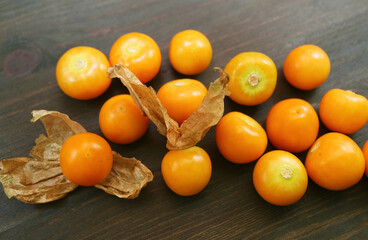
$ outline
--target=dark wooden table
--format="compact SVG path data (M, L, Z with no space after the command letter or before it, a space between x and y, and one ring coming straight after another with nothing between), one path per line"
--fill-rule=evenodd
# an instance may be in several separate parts
M192 28L203 32L211 41L213 48L213 59L209 69L194 77L207 85L217 77L218 73L212 70L215 66L224 67L233 56L243 51L256 51L264 53L273 59L278 69L278 82L273 96L266 103L253 107L240 106L225 98L226 112L237 110L252 116L264 126L267 113L274 104L283 99L297 97L308 101L317 109L323 94L331 88L349 89L368 97L368 4L367 0L293 1L242 1L209 0L201 1L163 1L157 0L135 1L69 1L65 0L13 1L8 0L0 2L0 159L27 156L37 136L44 131L41 123L30 124L31 111L35 109L56 110L65 113L83 125L88 131L101 134L98 124L99 109L106 100L115 95L128 92L116 78L106 93L94 100L80 101L72 99L63 94L56 83L55 68L58 59L69 48L80 45L88 45L99 49L107 55L114 41L123 34L134 31L146 33L155 39L162 51L162 66L158 76L148 84L157 89L167 81L184 77L171 68L168 57L168 48L171 37L181 30ZM127 145L111 144L113 149L128 157L136 157L152 170L155 177L135 200L120 199L93 187L80 187L61 200L46 204L36 205L25 204L15 199L8 199L4 193L0 192L0 239L224 239L328 239L366 239L368 232L368 179L364 176L358 184L346 190L337 192L325 190L310 181L305 196L296 204L286 207L277 207L267 203L257 194L252 182L253 163L245 165L235 165L225 160L217 150L213 127L199 145L208 152L212 160L213 170L211 181L204 191L193 197L182 197L175 194L166 187L160 171L161 160L167 151L164 137L158 134L154 125L150 124L148 132L138 142ZM293 48L306 43L318 45L326 51L330 57L332 70L328 79L322 86L312 91L300 91L290 86L283 77L282 68L286 56ZM367 125L351 136L361 148L367 139L368 129ZM306 153L296 154L304 162ZM321 125L320 135L328 130ZM268 151L274 149L269 143Z

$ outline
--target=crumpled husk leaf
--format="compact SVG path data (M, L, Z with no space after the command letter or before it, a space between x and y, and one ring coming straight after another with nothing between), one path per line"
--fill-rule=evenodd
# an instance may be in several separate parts
M124 198L131 199L138 197L141 189L149 182L153 180L153 175L151 171L138 160L134 158L126 158L115 152L113 152L113 167L109 175L100 183L94 186L103 190L108 193L116 196L120 198Z
M9 159L5 159L0 162L0 180L3 185L4 191L9 198L14 197L23 202L28 203L44 203L56 200L61 198L79 186L65 178L61 170L59 159L59 153L63 142L72 135L86 131L83 127L74 121L70 120L68 116L57 112L41 110L32 112L33 117L31 121L34 122L40 119L44 124L48 137L42 134L35 140L36 144L32 149L30 153L30 158L24 157Z
M139 79L128 69L118 64L108 69L108 78L119 78L123 84L127 87L133 99L144 115L147 115L156 126L159 133L167 137L167 143L166 147L170 150L176 150L189 148L196 145L206 134L212 126L216 125L223 115L224 111L224 99L225 95L229 95L228 89L229 75L220 68L216 68L220 73L220 77L212 83L211 83L207 93L201 104L193 114L179 126L179 124L169 116L166 109L161 103L152 87L148 87L141 83Z
M80 124L70 119L67 115L54 111L39 110L32 112L33 117L31 121L34 122L40 119L43 123L48 136L42 134L35 140L36 144L32 149L30 153L30 158L24 157L9 159L5 159L0 162L0 181L3 185L4 191L9 198L14 197L23 202L33 204L50 202L62 198L79 186L66 179L62 173L59 160L59 155L62 144L70 137L75 134L81 133L86 131ZM108 193L113 194L119 197L132 198L137 197L140 191L147 183L153 179L151 171L147 168L138 160L125 159L115 152L113 152L114 158L113 168L109 176L101 183L105 187L95 186L102 189ZM130 182L129 186L125 183ZM124 172L125 175L119 174ZM122 181L120 185L118 181ZM125 195L120 193L125 192Z

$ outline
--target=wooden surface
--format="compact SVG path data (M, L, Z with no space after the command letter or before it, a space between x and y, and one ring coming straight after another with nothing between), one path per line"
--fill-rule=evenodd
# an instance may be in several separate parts
M88 45L99 49L107 55L114 41L125 33L134 31L146 33L155 39L161 49L163 58L160 73L149 85L157 89L166 82L184 76L177 73L171 68L168 58L168 48L171 37L181 30L192 28L203 32L211 41L214 53L210 68L201 74L193 77L203 82L206 86L217 77L218 73L212 70L215 66L224 67L233 56L243 51L256 51L264 53L273 59L278 69L278 82L273 96L265 103L255 107L241 106L225 99L226 112L238 110L253 117L264 126L267 113L274 104L283 99L297 97L307 100L317 109L323 94L331 88L349 89L368 97L368 4L367 0L295 1L242 1L209 0L201 1L163 1L157 0L135 1L69 1L65 0L11 1L0 1L0 159L27 156L36 138L44 130L41 123L30 124L31 111L35 109L56 110L67 114L80 123L89 131L100 134L98 123L99 109L106 100L113 96L127 91L118 80L114 80L106 93L94 100L80 101L72 99L63 94L57 85L55 77L55 67L58 59L69 48L79 45ZM211 181L204 191L194 197L180 197L169 190L164 183L160 169L161 160L167 151L165 147L165 138L158 134L154 125L150 124L149 129L143 138L134 144L124 145L112 144L112 148L127 157L136 157L152 170L155 177L136 200L119 199L93 187L80 187L61 200L41 205L30 205L6 197L4 193L0 192L0 239L243 239L328 239L366 239L368 232L368 180L365 176L358 184L344 191L336 192L325 190L310 181L305 196L297 203L288 207L276 207L265 202L255 191L252 181L253 163L245 165L231 164L222 157L216 147L213 127L199 145L208 152L212 160L213 170ZM306 43L319 45L329 54L332 68L329 78L322 86L312 91L299 91L289 85L282 74L282 65L287 55L293 48ZM367 125L351 136L361 148L367 139L368 130ZM320 134L327 133L326 127L321 126ZM297 155L304 162L305 152ZM269 143L268 150L274 149Z

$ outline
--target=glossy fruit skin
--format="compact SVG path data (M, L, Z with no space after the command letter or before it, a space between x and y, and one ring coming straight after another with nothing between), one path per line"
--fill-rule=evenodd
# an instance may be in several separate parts
M365 170L365 160L362 151L356 143L349 137L343 134L335 132L330 132L318 138L309 151L305 161L305 166L309 176L315 183L324 188L337 191L346 189L354 185L359 182L363 175Z
M269 140L276 148L295 153L301 152L307 150L314 142L318 136L319 124L318 115L312 106L304 100L295 98L289 98L291 99L286 99L279 102L273 106L267 116L266 123L266 130Z
M368 178L368 139L363 146L362 149L362 150L365 160L365 173Z
M316 88L325 82L329 75L331 66L330 65L330 61L328 55L319 47L314 45L306 44L308 45L303 45L296 48L291 51L286 58L283 67L284 76L289 83L296 88L303 90L311 90Z
M290 205L300 200L307 190L308 180L308 176L305 168L302 162L294 155L286 151L280 150L274 150L263 155L256 163L253 173L253 182L257 192L264 200L274 205L283 206Z
M87 100L95 98L99 96L107 90L111 83L111 79L107 77L107 69L111 66L105 55L100 51L94 48L86 46L79 46L70 49L62 55L57 64L56 69L56 77L58 85L64 93L73 98L81 100Z
M185 120L199 107L203 100L203 99L207 92L207 88L200 82L196 80L192 79L178 79L166 83L161 87L157 93L157 97L158 97L162 104L167 110L169 116L173 119L180 124Z
M225 71L229 74L230 78L228 91L231 91L230 98L237 103L250 106L257 105L262 103L269 99L272 95L276 86L277 80L277 70L275 65L271 58L270 58L264 54L256 52L243 52L232 58L225 67Z
M179 195L184 196L189 196L194 195L202 191L207 185L211 177L212 167L210 158L206 152L206 151L199 147L195 146L190 148L182 150L172 150L167 153L162 160L161 169L164 180L169 188L174 192Z
M127 94L122 94L113 97L106 101L103 105L100 111L99 116L99 125L102 132L106 138L115 143L122 144L126 144L131 143L139 139L144 135L148 128L149 124L149 117L144 116L133 100L131 96Z
M169 56L170 62L173 68L178 72L185 75L193 75L198 74L204 71L210 64L212 57L212 47L210 42L206 36L200 32L196 30L189 29L189 30L182 31L176 34L171 40L169 48Z
M322 98L319 108L319 113L321 120L326 127L332 131L334 131L346 134L350 134L355 132L362 128L366 124L368 120L368 100L363 96L355 93L348 90L336 89L330 89Z
M132 32L123 35L115 41L110 51L109 59L112 66L116 64L120 64L124 67L130 69L142 83L147 83L153 79L158 73L160 69L162 60L161 53L160 49L156 42L149 36L145 34L136 32Z
M216 141L219 151L225 158L231 162L240 164L252 162L259 158L265 152L268 142L266 132L258 122L252 118L240 112L230 112L221 118L216 128Z
M67 139L62 146L60 153L60 166L65 177L73 183L83 186L92 186L97 184L104 180L110 172L113 162L113 156L111 148L107 141L103 138L93 133L86 132L84 133L76 134Z

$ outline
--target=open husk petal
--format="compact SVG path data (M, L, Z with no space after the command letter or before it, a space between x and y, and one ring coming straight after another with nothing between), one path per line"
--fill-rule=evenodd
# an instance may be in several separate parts
M141 83L137 77L128 69L118 64L108 69L108 78L119 78L123 84L127 87L133 99L144 115L147 115L156 126L159 133L167 137L167 142L166 147L171 150L185 149L196 145L205 135L212 126L216 125L223 115L224 111L224 97L230 94L228 90L229 75L220 68L216 68L220 73L220 77L211 84L206 95L201 104L193 114L179 126L177 122L170 118L165 108L161 103L152 87L148 87Z
M50 202L62 198L79 186L71 182L64 177L60 165L59 157L62 144L70 137L75 134L81 133L86 131L80 124L70 119L67 115L54 111L39 110L32 112L33 117L31 121L41 120L47 132L47 137L43 133L35 140L36 144L30 152L30 158L24 157L9 159L5 159L0 162L0 179L5 193L9 198L14 197L23 202L33 204ZM153 179L151 171L147 168L138 160L128 160L129 164L124 164L127 160L118 154L114 152L114 163L110 175L101 183L103 187L97 186L110 194L113 194L119 197L133 198L137 197L140 191L147 183ZM120 176L124 173L124 177Z
M115 152L113 152L113 167L109 175L100 183L94 186L103 190L108 193L116 196L120 198L125 198L130 199L137 198L142 188L147 185L147 183L153 180L153 175L151 171L144 165L138 160L134 158L126 158Z
M30 158L24 157L9 159L5 159L0 162L0 180L3 185L4 191L9 198L14 197L23 202L28 203L44 203L60 199L79 186L64 178L59 161L59 153L63 142L72 135L86 131L81 125L69 119L67 115L52 111L41 110L32 112L33 117L31 121L34 122L40 119L44 125L48 136L42 134L35 140L36 144L32 149L30 153Z

